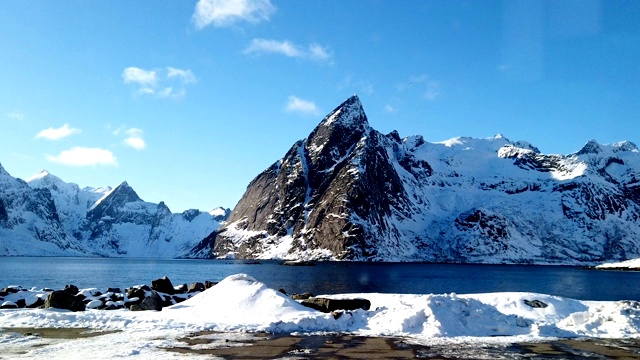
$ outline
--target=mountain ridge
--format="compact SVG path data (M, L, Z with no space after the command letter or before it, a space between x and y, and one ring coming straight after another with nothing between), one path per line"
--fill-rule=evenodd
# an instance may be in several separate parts
M254 179L232 212L226 224L202 240L189 255L200 257L361 260L374 261L417 261L578 264L640 256L640 228L637 223L640 213L640 156L636 145L627 141L605 145L590 140L578 152L567 155L546 155L527 141L511 141L501 135L483 139L460 137L437 143L428 143L419 135L402 138L396 131L385 135L371 128L358 96L352 96L327 115L306 139L295 142L288 152Z
M193 209L174 214L162 201L158 204L144 202L125 180L115 188L108 187L96 188L86 187L82 189L76 184L65 182L45 169L24 181L13 177L0 165L0 255L65 256L96 256L179 257L190 250L202 237L216 229L226 217L227 211L218 209L212 214Z

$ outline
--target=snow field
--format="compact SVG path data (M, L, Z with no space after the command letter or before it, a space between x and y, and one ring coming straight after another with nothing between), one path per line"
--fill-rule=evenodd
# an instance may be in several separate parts
M228 277L215 286L192 298L158 312L133 312L126 310L90 310L79 312L51 309L12 309L0 310L0 327L9 330L14 327L41 328L87 328L99 331L112 330L117 332L90 338L60 341L31 336L19 336L9 331L0 332L0 347L17 358L46 356L52 358L73 356L130 358L143 355L147 358L166 358L172 356L160 348L176 346L178 337L198 331L210 330L243 333L260 332L306 334L339 332L368 336L401 336L420 343L465 342L496 342L533 341L556 337L633 338L640 337L640 303L632 301L603 302L583 301L536 293L434 294L425 295L372 293L331 295L326 297L339 298L365 298L371 301L371 310L347 311L339 318L304 307L287 296L244 274L236 274ZM525 300L543 302L547 307L535 308L525 304ZM33 346L45 342L46 346Z

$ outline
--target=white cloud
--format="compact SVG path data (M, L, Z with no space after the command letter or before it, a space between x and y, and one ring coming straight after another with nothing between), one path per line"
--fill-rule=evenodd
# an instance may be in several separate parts
M295 112L309 114L317 115L319 112L318 108L314 102L302 99L295 96L289 96L288 101L284 109L288 112Z
M201 29L212 24L217 27L223 27L232 25L240 21L245 21L253 23L257 23L269 20L270 16L275 12L276 8L269 0L199 0L196 6L192 19L197 29Z
M123 144L128 147L138 150L142 150L146 148L146 144L143 138L143 130L136 128L130 128L125 133L127 137L123 140Z
M139 85L136 94L146 96L153 96L159 98L167 98L178 99L186 96L186 85L197 82L197 78L190 69L182 69L171 67L166 67L166 69L154 70L147 70L135 67L129 67L124 70L123 75L124 83L133 83Z
M51 140L59 140L72 135L80 133L81 129L69 127L69 124L65 124L59 128L50 128L40 131L34 138L43 138Z
M297 45L287 40L283 41L259 38L254 38L244 52L246 54L255 54L257 55L266 53L279 54L289 57L322 62L331 62L332 55L327 48L315 43L308 45L307 48Z
M167 72L168 72L167 76L169 79L174 78L180 79L183 83L187 84L191 83L195 83L197 80L195 76L192 71L188 69L184 70L171 67L167 67Z
M385 104L385 111L388 113L395 113L397 111L396 108L395 108L391 105L387 104L386 106Z
M308 51L310 58L311 58L318 61L328 61L330 60L332 56L331 54L326 47L322 47L321 45L314 43L310 45L309 46L309 51Z
M124 69L122 76L125 83L135 83L141 85L152 86L156 84L158 77L157 70L145 70L140 68L134 67L129 67Z
M438 82L431 81L427 83L427 88L424 94L423 93L424 98L430 101L434 101L440 94L440 86Z
M24 120L25 116L24 113L13 111L15 112L11 112L4 115L7 115L5 116L12 120L20 121Z
M59 155L55 156L49 155L46 157L48 161L63 164L63 165L76 166L117 165L117 161L114 155L108 150L97 148L74 147L70 149L62 151Z

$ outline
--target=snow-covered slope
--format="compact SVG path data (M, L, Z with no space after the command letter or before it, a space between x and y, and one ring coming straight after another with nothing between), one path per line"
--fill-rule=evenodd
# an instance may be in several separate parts
M0 255L29 255L38 256L71 255L126 256L135 257L182 257L201 239L216 229L225 218L226 212L218 210L216 215L191 209L179 214L173 214L163 202L156 204L143 201L125 181L115 188L108 187L80 189L78 185L66 182L46 171L36 174L26 182L12 177L0 166Z
M386 261L423 261L509 263L589 263L640 256L640 153L633 143L627 142L605 145L590 140L578 153L566 155L545 155L528 142L512 141L501 135L485 139L462 137L436 143L428 143L420 136L401 138L397 132L384 135L371 128L359 99L354 95L326 116L306 139L296 142L285 156L255 178L232 213L226 226L207 237L192 251L191 256L254 258L340 259Z

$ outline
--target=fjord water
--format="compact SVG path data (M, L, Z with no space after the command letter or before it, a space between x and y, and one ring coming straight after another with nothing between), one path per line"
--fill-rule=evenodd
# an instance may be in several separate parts
M310 292L314 294L354 293L368 292L419 294L510 292L517 291L542 293L584 300L640 300L640 272L590 270L584 268L565 266L393 263L333 262L317 262L315 266L284 266L278 261L196 260L106 258L33 257L0 257L0 286L19 285L25 288L61 288L68 284L73 284L81 288L93 287L103 289L110 287L126 288L133 285L150 284L152 280L167 275L175 285L200 281L219 281L232 274L246 273L275 289L283 289L290 293Z

